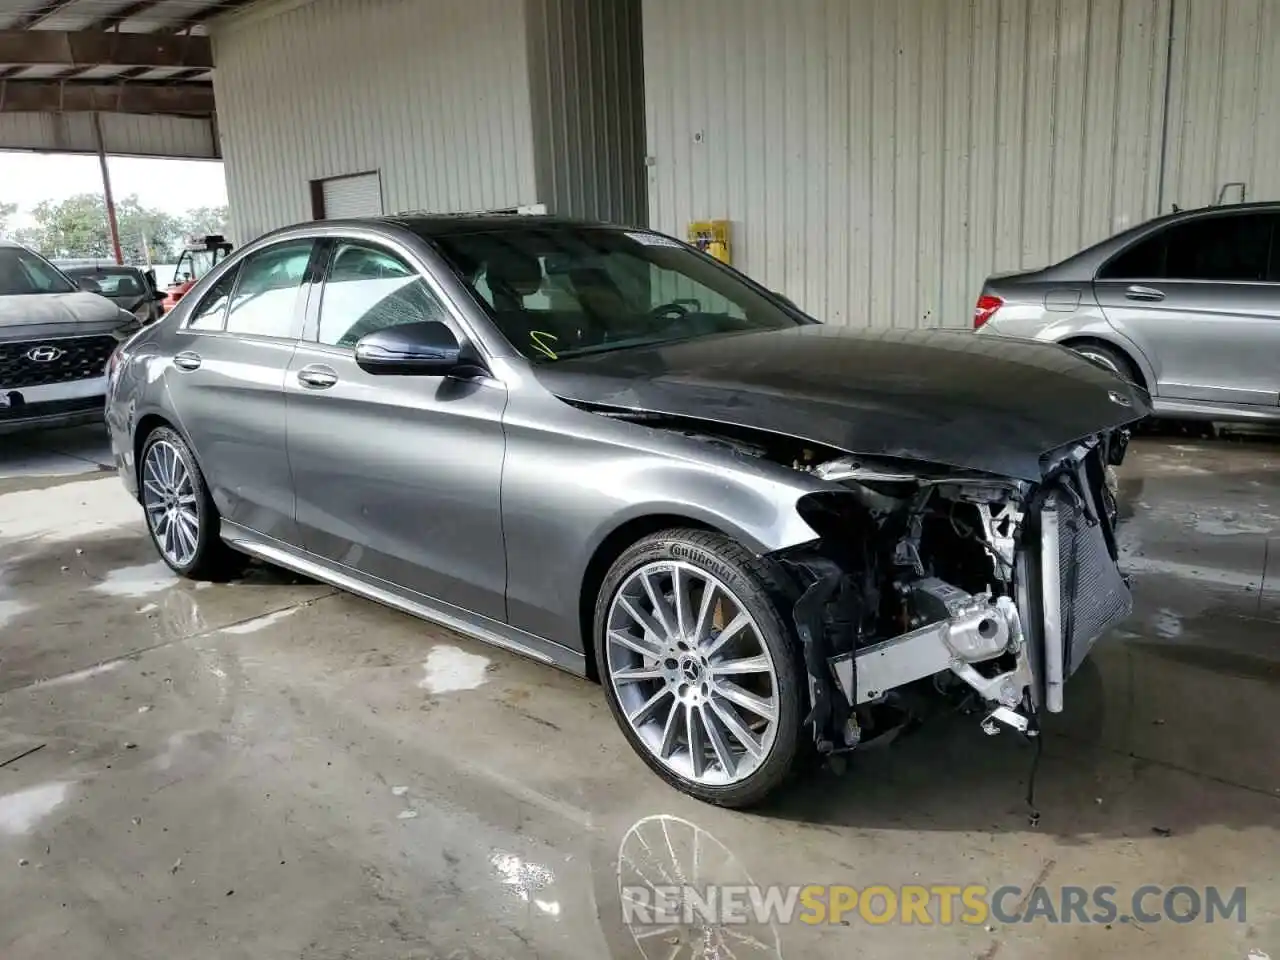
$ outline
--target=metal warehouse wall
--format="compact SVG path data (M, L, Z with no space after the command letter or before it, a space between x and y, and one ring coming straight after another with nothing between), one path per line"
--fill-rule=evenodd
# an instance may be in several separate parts
M659 229L682 235L690 219L729 218L735 227L733 262L828 322L876 326L968 325L979 282L991 271L1043 265L1156 212L1170 0L664 0L643 0L650 220Z
M1173 202L1186 209L1216 202L1225 183L1244 183L1244 200L1280 200L1280 0L1176 0L1163 209ZM1241 200L1241 187L1226 190L1227 203Z
M214 32L215 87L234 235L242 242L279 226L311 218L310 184L311 180L378 170L381 175L384 211L454 211L502 208L537 202L523 0L317 0L306 5L288 4L277 14L269 7L233 19Z
M537 161L538 195L551 212L626 223L646 222L644 158L644 84L642 68L640 0L527 0L531 88Z

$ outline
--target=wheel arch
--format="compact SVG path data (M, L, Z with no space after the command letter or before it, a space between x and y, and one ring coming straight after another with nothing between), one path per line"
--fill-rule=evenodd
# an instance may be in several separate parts
M134 428L132 440L133 464L134 476L138 492L137 496L140 502L142 495L142 452L147 440L156 429L164 427L174 430L181 434L173 421L156 412L148 412L139 418Z
M1121 355L1129 364L1138 379L1138 385L1147 390L1149 394L1154 395L1153 385L1155 381L1154 373L1144 355L1131 343L1120 338L1100 335L1095 331L1088 334L1072 335L1057 342L1061 345L1073 350L1081 346L1094 345L1104 347Z
M670 512L654 512L631 517L622 522L604 536L593 552L584 570L579 592L578 613L579 627L585 657L586 675L592 681L599 682L600 678L594 644L594 614L599 591L611 567L628 548L642 539L663 530L679 528L717 532L732 538L734 534L704 519Z

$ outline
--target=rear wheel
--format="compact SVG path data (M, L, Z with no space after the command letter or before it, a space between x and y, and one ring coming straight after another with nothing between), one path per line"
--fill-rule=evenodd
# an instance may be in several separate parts
M1119 350L1104 344L1089 341L1067 344L1075 352L1101 366L1128 382L1141 385L1142 381L1131 360Z
M757 803L780 785L791 771L799 751L803 711L803 677L795 641L782 611L789 609L784 577L770 561L756 557L724 535L696 530L670 530L645 538L631 547L615 562L603 584L596 606L595 651L610 709L630 743L652 769L678 789L709 802L736 807Z
M167 427L159 427L150 434L144 444L139 469L140 496L152 540L165 563L178 574L196 580L224 580L240 573L247 559L226 545L219 536L220 517L189 447L175 431Z

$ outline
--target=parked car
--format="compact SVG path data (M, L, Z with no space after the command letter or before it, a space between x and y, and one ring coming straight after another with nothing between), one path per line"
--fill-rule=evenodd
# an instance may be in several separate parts
M0 434L35 428L66 426L102 420L106 389L106 362L117 345L140 327L136 318L93 291L94 281L82 278L79 285L48 261L17 243L0 240Z
M56 262L60 269L72 279L78 281L86 278L93 281L99 293L116 303L120 308L132 314L142 325L153 322L164 315L165 293L158 290L156 277L153 270L137 266L119 265L112 262L76 262L70 263Z
M1280 203L1254 203L1177 212L1130 229L1043 270L989 277L975 306L974 324L982 334L1032 338L1064 344L1150 392L1155 415L1191 419L1228 420L1280 420L1280 253Z
M228 577L248 554L601 682L610 707L629 743L659 775L689 794L727 806L755 803L781 783L803 751L844 752L886 728L897 689L929 677L973 693L988 723L1033 728L1039 710L1061 710L1064 684L1099 635L1130 612L1130 593L1117 565L1113 506L1102 475L1124 455L1125 425L1148 412L1146 393L1054 345L977 340L965 332L863 333L825 327L733 269L656 232L536 217L496 216L321 222L279 231L244 247L200 282L171 314L121 346L110 363L109 428L121 479L140 503L157 550L174 571L193 578Z

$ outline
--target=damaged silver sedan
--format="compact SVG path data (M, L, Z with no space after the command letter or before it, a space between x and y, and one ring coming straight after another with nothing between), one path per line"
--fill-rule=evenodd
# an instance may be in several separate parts
M1040 714L1064 709L1068 681L1099 636L1130 612L1129 586L1118 568L1111 469L1124 458L1127 426L1150 410L1144 391L1057 346L940 332L870 334L826 327L732 269L656 232L536 217L422 217L309 224L267 235L218 266L165 319L126 342L110 360L108 420L121 478L139 502L159 554L177 573L196 578L231 577L249 556L279 564L480 639L598 680L625 738L654 771L687 794L732 807L756 803L784 782L804 753L840 755L890 731L909 691L981 703L982 724L1035 734Z

